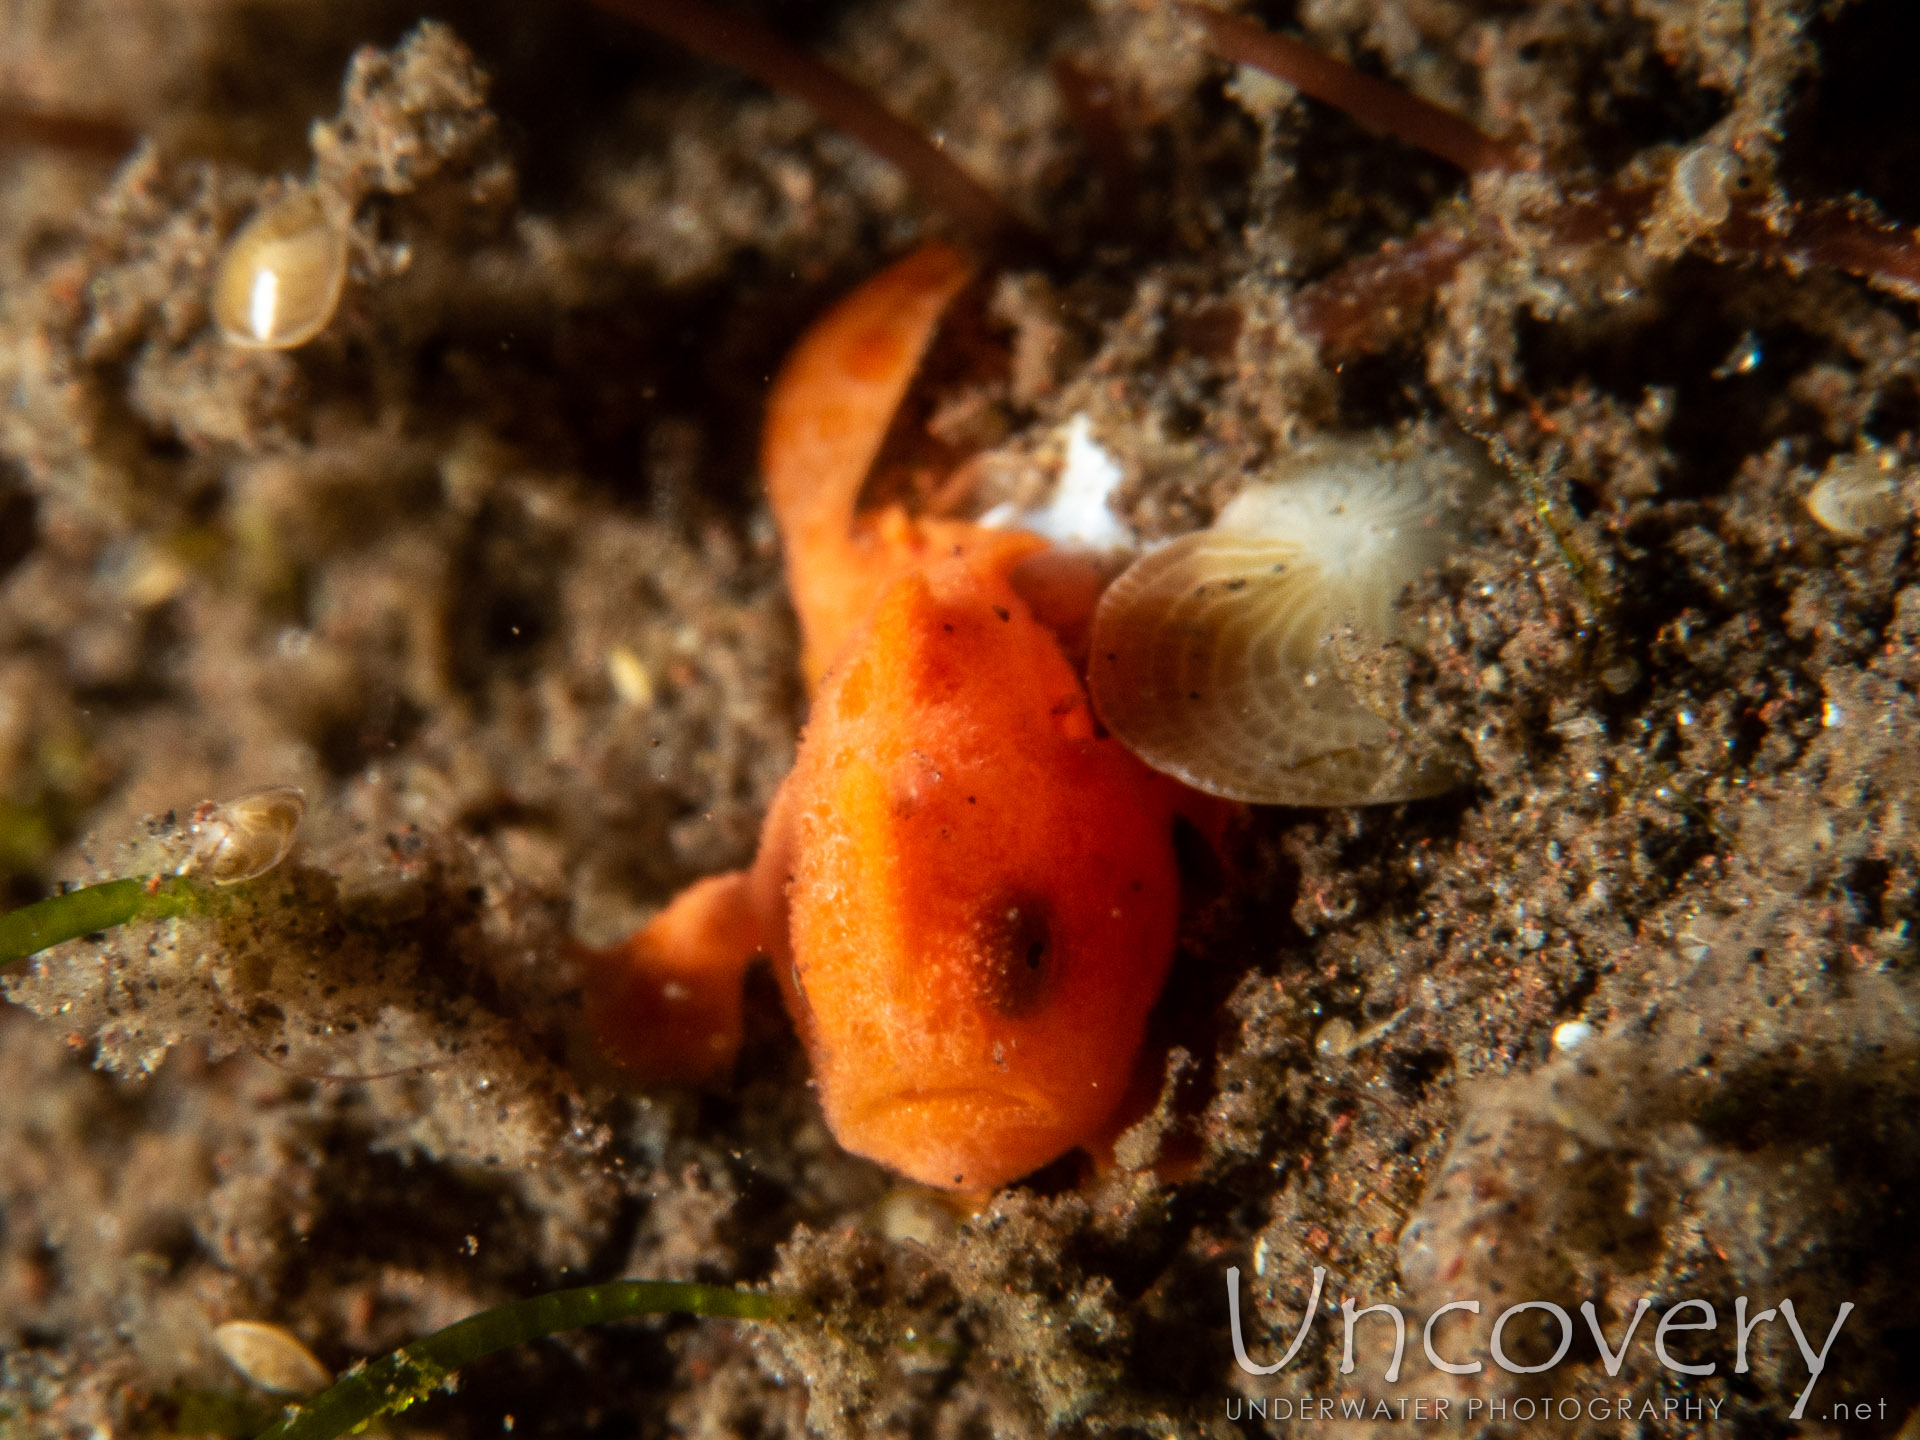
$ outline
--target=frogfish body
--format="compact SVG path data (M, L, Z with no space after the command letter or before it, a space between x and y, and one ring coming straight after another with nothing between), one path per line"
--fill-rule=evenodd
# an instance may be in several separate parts
M1010 1181L1110 1131L1174 950L1179 891L1170 828L1190 795L1100 733L1076 668L1021 594L1020 575L1049 558L1039 537L885 510L856 517L857 494L944 310L971 274L956 251L930 244L869 281L813 327L788 361L771 398L763 458L815 695L794 768L772 802L752 869L699 882L592 970L589 1001L603 1047L652 1078L709 1079L728 1069L741 1041L741 980L752 957L768 956L813 1067L826 1120L841 1145L931 1186L981 1191Z

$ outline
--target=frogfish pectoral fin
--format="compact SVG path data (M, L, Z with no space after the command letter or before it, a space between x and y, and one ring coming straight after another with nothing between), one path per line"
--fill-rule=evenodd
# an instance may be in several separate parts
M660 914L621 945L587 955L586 996L592 1032L604 1055L644 1080L700 1083L722 1078L731 1070L741 1044L744 976L749 961L764 948L762 926L752 901L749 871L704 878L681 893Z

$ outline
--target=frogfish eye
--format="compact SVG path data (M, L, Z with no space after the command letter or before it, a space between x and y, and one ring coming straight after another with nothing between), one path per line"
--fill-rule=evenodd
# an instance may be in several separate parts
M1057 967L1051 908L1043 898L1029 892L1010 892L999 895L981 908L975 923L978 951L983 960L981 980L985 1000L999 1013L1012 1018L1028 1014L1043 1001Z

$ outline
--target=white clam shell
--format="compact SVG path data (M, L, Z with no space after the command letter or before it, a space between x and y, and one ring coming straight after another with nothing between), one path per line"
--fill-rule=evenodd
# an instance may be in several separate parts
M252 1320L237 1320L224 1323L214 1329L214 1342L232 1365L249 1382L274 1394L301 1396L313 1395L333 1383L333 1375L296 1336L278 1324Z
M1468 458L1451 448L1327 441L1291 460L1272 482L1249 488L1222 512L1214 528L1183 537L1138 559L1104 594L1095 614L1088 685L1102 722L1149 765L1207 793L1252 803L1322 806L1394 802L1442 793L1464 779L1463 761L1449 738L1418 735L1398 713L1394 697L1408 665L1397 604L1405 588L1460 538L1485 476Z
M1839 456L1829 463L1806 497L1807 510L1827 531L1844 540L1858 541L1892 530L1908 519L1908 509L1901 493L1901 474L1878 456L1870 455Z
M289 854L305 814L304 794L295 786L277 786L253 792L205 810L196 816L193 826L195 846L184 870L224 886L253 879L274 869Z
M235 234L219 261L213 283L210 308L223 336L231 343L244 348L287 349L306 343L326 327L338 306L348 267L347 229L343 219L321 194L298 189L265 206Z

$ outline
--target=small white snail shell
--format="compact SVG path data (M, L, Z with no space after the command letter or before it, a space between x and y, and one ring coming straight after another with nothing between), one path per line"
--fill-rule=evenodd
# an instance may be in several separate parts
M195 845L182 871L222 885L241 883L269 872L289 854L306 810L303 792L295 786L277 786L253 792L218 805L203 807L195 816L192 827Z
M1462 537L1486 482L1486 463L1430 437L1324 441L1295 453L1266 481L1246 489L1223 510L1213 528L1180 538L1138 560L1104 593L1094 617L1088 688L1105 725L1148 764L1208 793L1252 803L1322 806L1392 802L1438 794L1460 783L1462 760L1446 740L1412 734L1386 702L1406 664L1397 604L1405 588Z
M347 271L347 226L335 207L315 191L299 189L265 206L234 235L218 263L210 302L215 321L228 342L247 348L284 349L307 343L327 325L337 307Z
M1806 497L1806 508L1825 529L1843 540L1858 541L1892 529L1907 518L1908 510L1900 489L1900 478L1891 455L1858 454L1835 457L1827 466Z
M1733 196L1746 172L1746 165L1734 152L1714 143L1703 143L1686 150L1675 163L1670 182L1674 203L1697 229L1710 230L1724 223L1731 212Z

